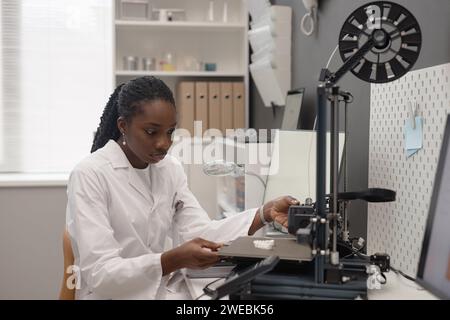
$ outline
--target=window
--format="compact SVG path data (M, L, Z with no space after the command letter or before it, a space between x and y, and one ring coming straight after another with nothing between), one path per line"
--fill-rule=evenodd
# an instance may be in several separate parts
M94 132L98 125L101 114L114 85L113 68L113 0L2 0L0 7L0 63L1 67L0 86L0 172L43 173L69 172L77 162L89 154Z

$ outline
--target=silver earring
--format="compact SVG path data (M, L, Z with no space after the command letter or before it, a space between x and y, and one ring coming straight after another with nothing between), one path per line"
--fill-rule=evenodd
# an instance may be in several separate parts
M123 141L122 143L124 147L126 145L125 136L125 135L122 131Z

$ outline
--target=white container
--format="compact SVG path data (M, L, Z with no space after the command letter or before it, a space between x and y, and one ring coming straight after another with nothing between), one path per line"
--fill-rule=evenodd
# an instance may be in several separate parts
M149 2L146 0L120 0L120 4L119 19L128 20L151 20L151 15L152 11Z
M138 70L138 57L134 56L124 56L123 59L123 69L126 70L130 71L134 71Z
M155 71L156 69L156 59L154 58L144 57L142 60L142 70L147 71Z

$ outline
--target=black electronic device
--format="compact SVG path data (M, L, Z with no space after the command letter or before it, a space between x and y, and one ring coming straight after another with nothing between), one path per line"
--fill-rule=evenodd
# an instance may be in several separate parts
M433 191L428 215L419 263L417 275L417 282L432 293L441 298L446 299L450 299L450 234L448 231L450 224L450 212L448 208L448 198L450 187L450 114L447 121L434 183Z
M297 89L288 91L286 98L286 104L284 107L284 112L282 122L280 129L287 131L294 131L300 128L300 116L303 100L304 92L304 88Z
M232 294L240 290L247 284L252 280L258 276L266 273L274 269L280 260L278 256L269 256L240 272L232 275L228 278L222 283L215 288L211 288L211 286L206 286L203 290L205 294L209 296L213 299L219 299L227 295Z

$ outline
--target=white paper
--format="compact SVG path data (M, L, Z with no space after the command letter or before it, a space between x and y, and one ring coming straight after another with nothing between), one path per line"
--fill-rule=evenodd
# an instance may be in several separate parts
M262 61L257 64L250 64L250 70L251 74L260 94L264 104L266 107L270 107L272 102L278 105L284 105L285 101L285 96L286 92L283 92L278 81L274 70L270 62L270 58Z
M248 8L250 15L251 15L252 21L257 21L263 16L270 14L271 5L269 1L267 0L247 0Z

